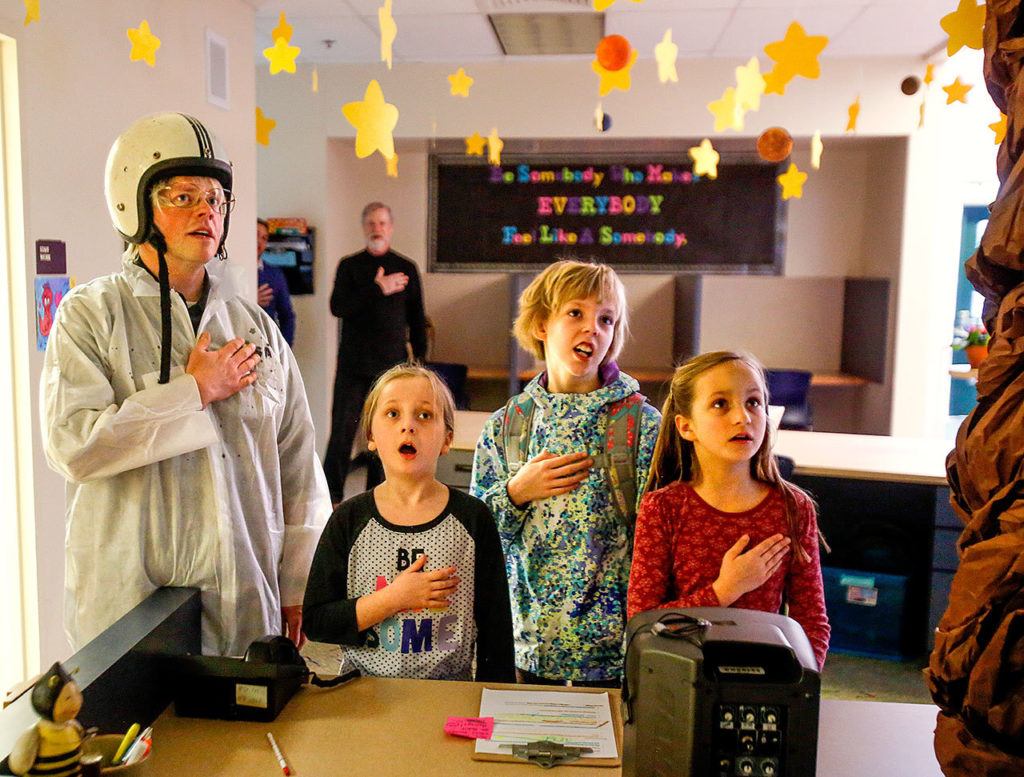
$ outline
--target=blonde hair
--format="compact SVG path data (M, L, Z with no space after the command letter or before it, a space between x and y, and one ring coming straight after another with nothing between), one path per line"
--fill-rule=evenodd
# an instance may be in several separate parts
M422 378L429 382L435 403L440 408L447 438L450 441L454 432L455 410L455 403L451 392L447 385L438 374L416 362L406 362L390 368L378 377L371 388L364 403L361 418L361 427L367 441L371 440L371 423L384 389L392 382L403 379Z
M765 370L758 360L750 354L727 351L716 351L702 354L692 358L676 368L672 377L669 392L662 409L662 419L651 463L646 490L652 491L677 481L693 482L700 477L700 467L693 443L680 435L675 425L675 416L692 417L697 381L706 372L718 366L731 362L739 362L747 366L755 375L762 393L765 411L769 400ZM772 431L767 426L760 446L750 461L750 472L753 479L778 488L784 499L792 546L798 559L805 562L811 560L800 542L798 496L814 501L809 495L797 486L783 479L772 450ZM827 551L828 547L819 531L819 539Z
M613 269L607 265L564 259L549 265L523 291L519 300L519 311L513 326L513 333L520 345L538 359L545 360L544 343L536 337L537 331L562 305L571 300L595 297L602 302L613 302L616 308L616 318L613 330L613 339L601 364L611 362L617 358L628 335L628 314L624 286Z

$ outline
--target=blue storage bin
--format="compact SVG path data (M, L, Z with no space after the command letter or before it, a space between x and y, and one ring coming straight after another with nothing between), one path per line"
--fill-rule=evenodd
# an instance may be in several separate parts
M823 566L822 571L827 612L831 627L830 651L840 652L898 660L904 658L904 629L907 576L878 573Z

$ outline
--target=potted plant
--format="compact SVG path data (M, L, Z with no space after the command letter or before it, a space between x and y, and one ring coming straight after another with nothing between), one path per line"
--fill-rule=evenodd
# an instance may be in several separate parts
M982 322L976 321L955 334L952 344L953 350L964 350L969 363L972 368L978 368L987 356L990 336Z

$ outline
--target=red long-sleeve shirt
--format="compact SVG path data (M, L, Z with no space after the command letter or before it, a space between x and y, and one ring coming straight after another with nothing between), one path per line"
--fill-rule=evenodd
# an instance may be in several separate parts
M705 502L687 482L677 482L646 495L639 506L627 603L628 617L655 608L718 607L720 602L712 586L718 576L725 553L744 534L750 535L748 549L777 533L790 536L783 494L775 487L754 509L737 513L722 512ZM784 599L788 604L788 614L802 626L813 649L820 668L824 662L829 640L830 629L826 613L821 573L816 515L811 500L798 494L800 541L811 561L799 561L792 549L787 553L778 571L760 587L739 597L731 606L778 613Z

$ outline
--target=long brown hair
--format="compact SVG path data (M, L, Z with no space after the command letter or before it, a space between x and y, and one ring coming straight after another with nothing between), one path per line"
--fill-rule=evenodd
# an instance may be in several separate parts
M759 382L766 412L769 399L765 369L752 355L728 351L715 351L697 355L676 368L672 376L669 393L662 408L662 419L651 463L646 490L652 491L677 481L693 482L701 473L693 442L682 438L675 426L676 415L691 418L698 378L709 370L726 363L737 361L749 367ZM783 496L791 541L797 558L805 562L811 560L800 541L798 498L802 496L813 503L813 499L801 489L783 478L773 453L773 433L768 423L760 446L750 462L751 475L755 480L777 488ZM819 530L819 540L827 552L829 548Z

